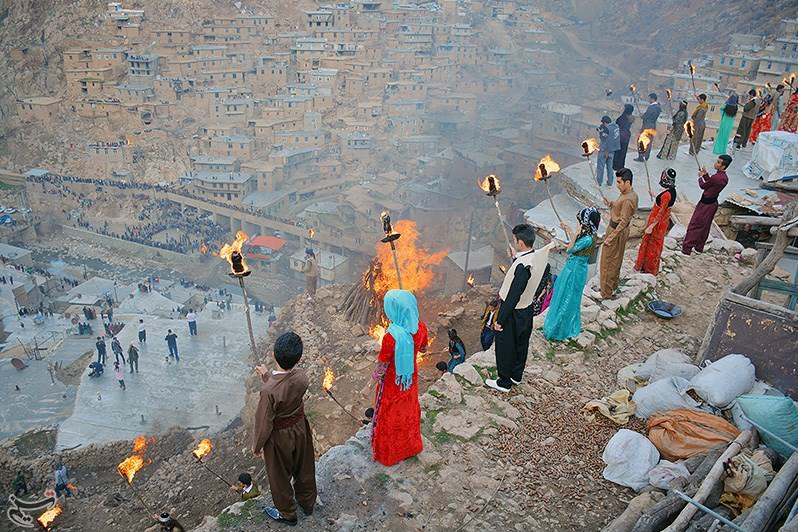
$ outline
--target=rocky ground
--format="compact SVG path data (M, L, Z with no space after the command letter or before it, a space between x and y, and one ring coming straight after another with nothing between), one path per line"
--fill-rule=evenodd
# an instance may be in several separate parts
M301 519L299 530L490 530L495 529L585 531L598 529L621 512L634 493L602 479L601 452L616 428L609 420L586 418L581 410L586 402L617 390L616 371L664 347L695 355L720 292L740 280L751 268L734 257L735 246L716 244L711 252L686 258L666 249L662 273L656 278L628 273L629 260L619 298L603 304L591 299L590 284L583 302L586 313L598 313L586 330L596 329L576 342L549 344L537 330L533 335L525 382L507 396L483 387L484 378L496 375L493 351L475 353L453 374L438 380L433 363L444 358L441 339L421 364L423 453L390 469L371 463L369 431L343 413L321 388L323 369L329 365L338 375L332 392L357 419L368 405L358 392L370 377L377 345L364 331L338 319L336 308L347 287L322 288L313 302L299 296L287 304L275 328L298 331L307 342L303 365L311 379L306 409L315 433L321 506L313 517ZM236 500L221 481L195 462L191 454L203 430L176 429L156 436L146 456L153 460L135 477L134 484L152 510L168 509L188 526L208 531L225 530L241 532L271 527L259 509L270 501L262 462L251 455L249 430L258 384L253 377L245 384L251 392L240 420L211 438L215 446L205 463L231 482L242 471L250 471L265 491L260 500L230 507ZM116 471L116 465L130 453L131 442L67 451L63 457L80 492L59 519L59 530L76 531L101 523L107 530L138 530L146 524L147 512ZM490 288L478 287L450 298L423 296L422 315L433 335L452 325L459 330L471 352L478 344L479 315ZM30 434L16 441L0 444L0 484L8 486L17 469L23 469L35 490L42 490L51 477L52 461L46 434ZM673 321L663 321L644 310L644 303L656 296L682 305L685 315ZM268 362L271 346L262 344L258 362ZM628 427L642 431L642 424L634 421Z

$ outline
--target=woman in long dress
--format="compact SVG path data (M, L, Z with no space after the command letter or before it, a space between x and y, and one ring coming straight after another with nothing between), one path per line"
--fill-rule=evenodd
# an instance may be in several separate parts
M577 218L581 228L578 234L571 229L564 221L560 226L567 232L571 239L570 245L566 252L570 254L562 271L554 284L553 293L543 326L543 333L548 340L562 341L579 335L581 331L581 308L582 294L587 278L587 265L596 245L596 235L600 221L600 213L595 207L586 207L579 211Z
M664 190L656 196L655 203L650 213L639 249L635 270L656 275L659 270L662 249L669 224L671 208L676 199L676 191L675 187L676 173L671 167L662 172L660 180L660 185Z
M706 102L707 96L703 93L698 96L698 105L691 116L693 122L694 132L689 151L690 156L696 154L701 150L706 126L706 115L709 107Z
M684 126L688 119L687 106L687 101L681 101L677 112L672 116L672 124L665 138L660 151L657 155L657 158L671 160L675 159L677 154L678 146L684 132Z
M404 290L389 290L384 299L385 314L391 323L384 337L371 384L363 392L368 395L376 383L372 437L373 459L387 466L391 466L422 451L422 442L420 428L420 408L418 390L418 376L416 356L419 351L426 351L428 339L426 325L420 321L416 298L411 292Z
M778 130L788 131L794 133L798 132L798 88L793 93L789 101L786 106L778 125Z
M713 154L720 155L726 154L728 143L734 124L735 117L737 113L738 105L738 97L736 93L732 91L729 97L724 105L721 109L721 120L713 148Z
M774 110L773 97L771 94L766 94L757 112L757 116L752 126L749 140L751 144L755 144L760 133L764 131L770 131L772 127L772 118Z
M625 159L628 151L628 147L631 137L631 126L635 119L633 115L634 109L633 105L629 104L625 104L623 113L616 119L616 124L618 125L620 134L620 149L614 152L613 169L617 171L625 167Z

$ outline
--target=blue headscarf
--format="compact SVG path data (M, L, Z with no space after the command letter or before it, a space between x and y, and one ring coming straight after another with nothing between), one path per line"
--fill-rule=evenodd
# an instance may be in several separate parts
M396 382L401 390L406 390L411 386L413 378L415 357L413 335L418 331L419 323L419 317L417 301L414 295L410 291L393 289L387 292L384 298L384 311L391 323L387 331L395 340L395 352L394 356L396 372Z

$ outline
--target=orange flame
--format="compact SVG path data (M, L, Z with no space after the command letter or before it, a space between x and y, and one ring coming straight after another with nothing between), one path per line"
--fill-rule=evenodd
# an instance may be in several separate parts
M469 287L473 287L475 284L474 274L472 272L467 279L467 284Z
M552 174L560 170L560 167L548 154L540 160L536 168L534 180L536 181L545 180L551 177Z
M133 453L138 454L142 454L146 450L147 444L147 440L145 436L142 435L134 439Z
M713 84L718 91L719 91L720 93L721 89L718 83L716 82L714 83Z
M591 155L599 150L599 144L595 138L589 138L584 140L581 145L585 155Z
M486 176L482 181L478 180L478 185L486 194L491 195L501 192L500 179L496 175L490 174L492 175Z
M393 233L398 232L403 236L397 243L396 252L404 289L416 293L422 292L432 284L435 276L433 268L441 263L448 251L431 254L428 249L419 244L420 234L416 227L415 222L408 220L400 220L395 224ZM377 259L382 265L381 274L375 279L373 289L381 301L388 289L399 288L391 247L380 243L377 248Z
M666 93L669 100L673 99L672 98L672 93L670 89L668 88L666 88Z
M689 67L691 75L694 75L695 73L695 66L691 63L689 63Z
M640 134L638 138L638 151L643 152L647 150L650 143L653 138L657 134L656 130L652 129L644 129Z
M73 491L78 492L79 491L77 487L71 483L68 483L67 486L70 490L75 490Z
M308 231L309 238L313 238L316 232L314 228L309 228Z
M54 520L58 516L63 512L60 506L56 504L54 507L44 512L37 520L43 527L47 528Z
M794 73L790 73L788 77L791 83L792 82L795 80L796 76L796 74Z
M137 471L145 465L143 457L140 455L132 455L118 465L118 470L120 474L127 479L128 483L131 483Z
M203 254L207 254L208 252L208 248L205 242L203 241L202 240L201 247L201 253Z
M212 447L211 441L208 439L202 439L199 443L196 449L192 453L198 460L205 456L211 451Z
M765 86L768 90L772 89L772 86L770 82L767 82L765 85Z
M249 271L241 253L242 248L244 244L250 238L242 231L238 231L236 234L236 238L232 244L226 243L221 249L218 254L218 256L228 261L231 267L231 272L236 273L243 273L234 271L234 254L241 256L241 264L243 268L243 272Z
M373 338L377 339L381 345L384 337L387 332L386 326L382 324L378 324L373 326L369 328L369 335Z
M335 377L333 370L329 366L325 367L325 371L322 386L323 389L328 392L332 389L334 383Z
M152 462L147 460L146 464L142 455L147 446L147 441L146 437L142 435L134 439L133 455L127 458L117 466L119 472L121 476L126 477L128 483L131 483L137 471L146 465ZM152 437L151 442L156 441Z
M507 271L507 270L506 266L502 265L500 265L499 268L502 273L506 273Z
M688 120L685 124L685 130L689 138L693 138L694 134L694 125L692 120Z
M636 90L636 86L635 84L631 84L629 85L629 89L631 92L635 92Z

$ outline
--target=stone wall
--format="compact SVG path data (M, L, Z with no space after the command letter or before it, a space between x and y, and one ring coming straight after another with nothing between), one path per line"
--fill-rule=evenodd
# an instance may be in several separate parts
M187 255L117 238L100 234L79 228L67 226L62 226L65 235L88 242L123 250L132 253L146 253L152 255L159 255L168 260L177 260L182 261L186 259Z

